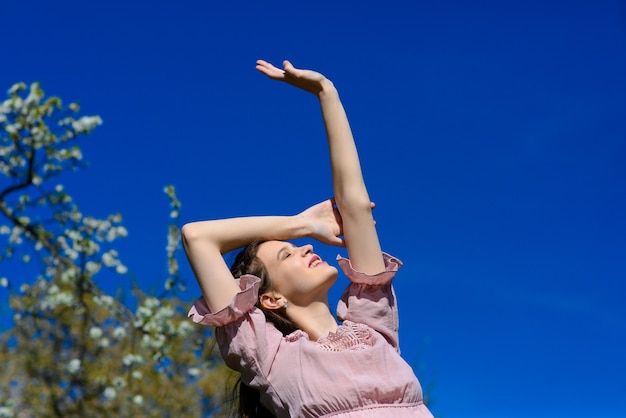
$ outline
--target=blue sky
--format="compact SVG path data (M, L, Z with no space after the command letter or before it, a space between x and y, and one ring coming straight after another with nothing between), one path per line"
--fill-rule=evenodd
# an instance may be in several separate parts
M258 57L278 64L287 57L297 66L314 68L326 74L338 87L353 126L384 249L400 258L405 264L395 283L400 306L402 352L425 386L434 382L432 410L441 417L626 417L626 285L626 7L621 1L442 1L254 2L250 1L104 2L4 0L1 6L2 59L0 63L0 90L16 82L40 80L46 93L81 103L84 114L99 114L105 123L82 143L90 169L62 180L84 212L99 216L121 211L130 234L119 247L132 279L148 291L159 292L166 270L164 254L168 209L162 186L174 183L182 200L184 221L254 214L291 214L332 195L327 152L318 106L312 97L264 78L253 69ZM190 271L181 259L190 290L184 297L192 299L198 291ZM20 277L21 267L4 264L2 275ZM317 247L324 258L333 258L340 249ZM331 296L336 301L345 282L343 278ZM114 290L128 282L100 283Z

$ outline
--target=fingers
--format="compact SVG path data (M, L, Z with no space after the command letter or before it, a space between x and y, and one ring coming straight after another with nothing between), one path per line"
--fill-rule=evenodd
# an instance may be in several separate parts
M333 237L335 238L327 242L327 244L339 247L345 247L345 241L343 238L339 237Z
M295 76L297 70L288 59L283 61L283 66L285 74L291 76Z
M278 80L284 80L285 75L285 71L278 68L266 61L262 60L256 60L256 69L267 76L273 79Z
M260 59L256 61L256 69L273 79L285 81L285 77L297 77L297 73L299 70L294 67L292 63L288 60L283 61L283 69L281 69L268 62Z

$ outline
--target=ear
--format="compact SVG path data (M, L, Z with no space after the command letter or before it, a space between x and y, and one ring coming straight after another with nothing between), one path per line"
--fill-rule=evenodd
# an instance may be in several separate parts
M286 300L280 293L274 292L266 292L260 296L260 302L262 306L266 309L271 310L276 310L284 308Z

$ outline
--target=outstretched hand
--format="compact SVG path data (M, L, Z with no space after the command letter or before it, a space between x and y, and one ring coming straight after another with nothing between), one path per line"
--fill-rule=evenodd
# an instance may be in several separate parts
M270 78L275 80L282 81L311 93L318 95L327 86L332 86L331 81L326 78L323 74L312 70L300 69L295 68L288 60L283 61L283 69L278 68L271 64L263 60L257 60L256 65L256 69Z

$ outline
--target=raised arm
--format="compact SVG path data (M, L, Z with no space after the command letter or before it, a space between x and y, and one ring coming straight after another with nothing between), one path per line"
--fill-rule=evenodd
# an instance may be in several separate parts
M236 283L222 255L257 240L288 240L307 236L332 245L343 245L342 240L337 236L341 234L340 221L331 201L327 200L313 206L295 216L260 216L201 221L185 224L182 229L183 243L187 257L207 303L212 312L216 312L227 306L240 290Z
M345 243L352 265L357 270L372 275L385 270L381 249L372 215L372 209L362 173L357 150L347 117L337 90L331 81L321 74L314 71L297 69L288 61L283 62L284 71L264 61L258 60L257 69L272 79L283 81L316 95L319 100L326 130L330 155L335 201L342 218Z

